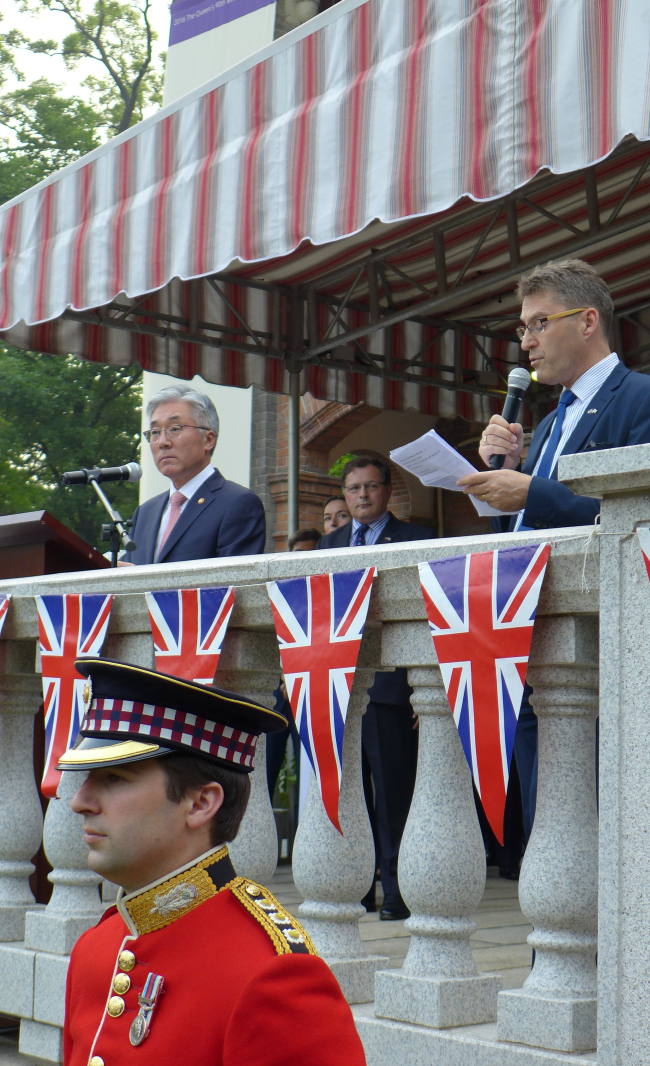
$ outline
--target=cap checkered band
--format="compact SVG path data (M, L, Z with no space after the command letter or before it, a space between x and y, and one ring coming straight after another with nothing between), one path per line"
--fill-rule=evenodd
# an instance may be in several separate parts
M163 745L165 741L172 741L185 747L241 766L252 767L257 739L256 735L247 733L193 714L166 707L125 700L97 698L93 700L81 726L81 733L122 733L140 738L153 738Z

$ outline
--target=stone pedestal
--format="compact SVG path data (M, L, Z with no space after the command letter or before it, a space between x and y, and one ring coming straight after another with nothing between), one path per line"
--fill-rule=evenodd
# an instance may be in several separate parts
M276 869L278 853L277 830L268 789L266 769L266 737L260 735L255 753L255 768L251 776L251 797L237 837L229 846L230 854L237 873L264 885L268 885ZM268 707L273 707L273 692L279 682L281 671L277 639L273 633L229 629L226 635L215 682L219 686L248 697Z
M534 968L521 990L502 992L499 997L498 1030L500 1039L563 1051L583 1052L596 1048L596 982L598 831L595 782L595 724L598 702L598 626L595 618L563 617L536 621L531 663L527 677L534 691L531 701L539 720L538 782L536 816L520 875L519 894L522 911L536 928L527 940L536 953Z
M373 999L375 972L389 964L388 957L368 955L361 940L358 923L366 911L360 901L372 885L375 867L374 844L363 791L361 764L361 721L368 701L367 690L372 683L379 660L379 631L366 629L349 702L344 737L339 813L342 836L329 821L322 802L315 775L311 775L308 794L294 843L293 856L294 883L306 898L299 910L300 920L311 936L317 949L335 975L349 1003L369 1002Z
M35 868L30 861L41 843L43 817L33 772L33 737L34 719L42 699L41 678L34 674L3 673L0 677L0 942L23 941L26 911L36 906L28 880ZM12 663L5 661L5 668L10 670ZM11 661L11 645L8 650Z
M570 456L560 460L560 476L575 492L601 498L601 535L597 537L600 554L600 663L598 981L598 1066L647 1066L650 1044L650 1013L647 1006L650 983L650 953L648 943L650 924L650 781L649 763L650 739L649 689L650 683L650 587L635 529L650 526L650 445Z
M382 1017L439 1028L491 1021L496 1017L496 996L503 983L498 975L478 975L471 952L470 937L477 927L468 915L478 907L484 891L486 874L485 853L473 797L471 776L450 709L427 623L385 627L384 660L398 665L405 654L426 665L408 670L409 681L414 690L411 702L420 719L418 767L414 796L400 849L399 878L401 893L413 915L404 923L412 938L402 971L377 973L375 1015Z
M83 840L81 816L71 810L70 801L83 779L82 774L70 772L62 774L58 790L58 799L50 802L44 824L43 840L45 852L54 869L48 876L54 887L50 901L44 911L27 913L25 927L25 947L68 956L80 934L96 923L102 915L103 911L98 888L101 878L89 869L87 863L88 849Z

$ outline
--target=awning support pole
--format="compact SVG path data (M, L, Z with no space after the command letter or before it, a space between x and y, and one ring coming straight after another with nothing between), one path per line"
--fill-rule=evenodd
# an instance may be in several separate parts
M288 537L299 528L299 484L300 462L300 391L301 375L300 370L289 370L290 384L288 430L288 522L287 533Z

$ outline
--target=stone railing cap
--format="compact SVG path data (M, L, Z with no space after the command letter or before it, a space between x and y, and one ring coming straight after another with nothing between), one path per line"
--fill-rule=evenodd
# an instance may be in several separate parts
M560 457L558 468L558 478L577 494L589 497L602 498L606 496L632 494L644 489L650 490L650 444L641 444L630 447L583 452Z

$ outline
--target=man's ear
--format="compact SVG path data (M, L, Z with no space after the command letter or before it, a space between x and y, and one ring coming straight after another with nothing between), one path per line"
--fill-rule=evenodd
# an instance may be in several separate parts
M591 337L598 329L600 321L599 312L594 308L588 308L586 311L586 315L584 333L585 337Z
M224 792L222 786L216 782L211 782L199 788L188 791L186 798L189 802L185 821L190 829L199 829L214 818L224 801Z

